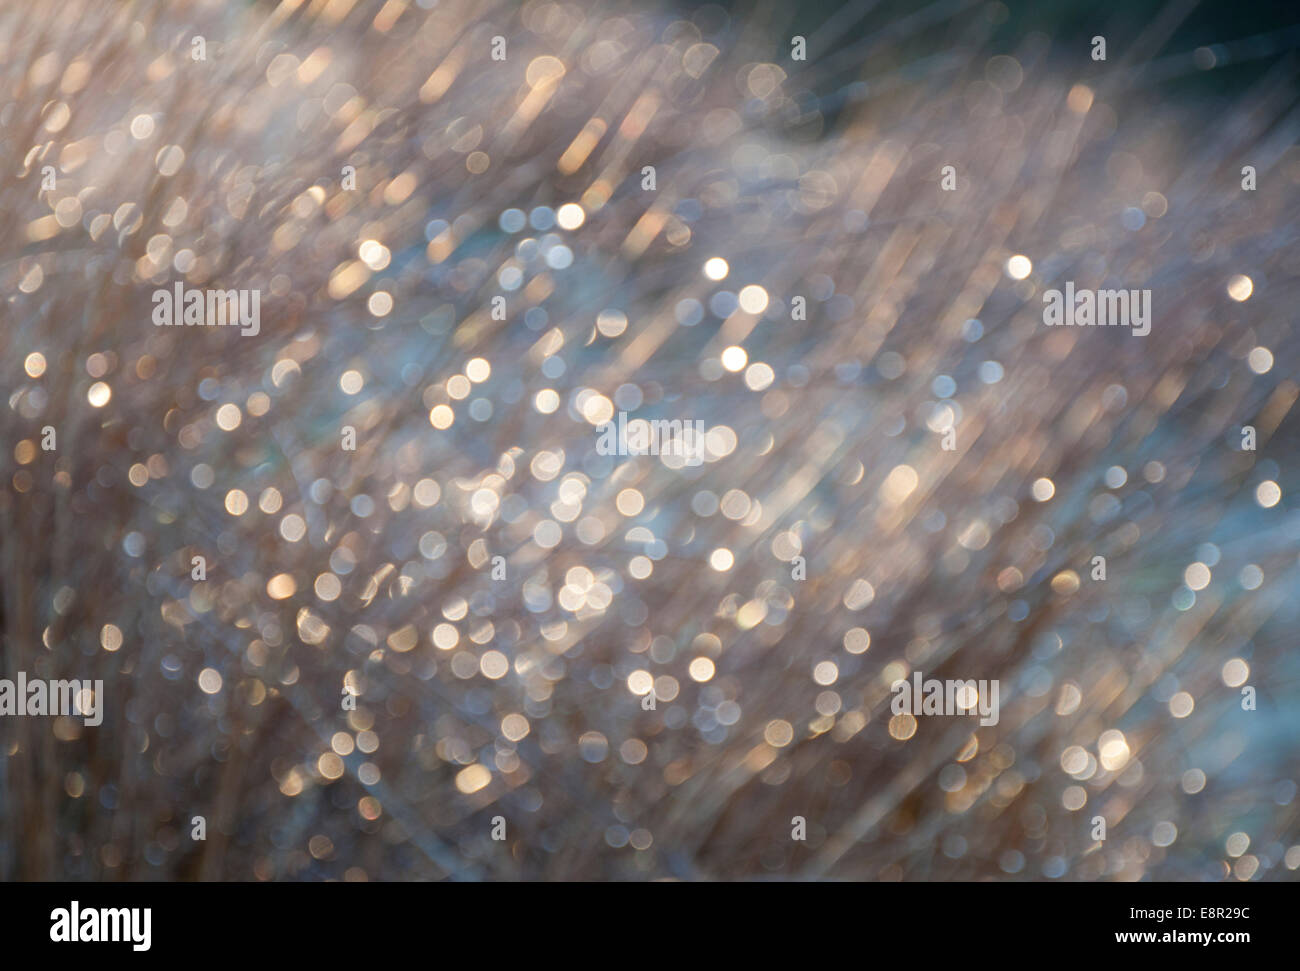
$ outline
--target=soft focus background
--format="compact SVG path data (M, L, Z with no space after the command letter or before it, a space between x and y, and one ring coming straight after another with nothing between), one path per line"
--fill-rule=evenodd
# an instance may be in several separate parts
M0 2L1 676L104 679L104 720L0 718L0 878L105 880L754 879L1278 880L1300 869L1297 438L1297 33L1294 14L1270 5L941 3L708 5L380 0L135 3ZM1081 286L1152 289L1153 333L1043 327L1041 293L1069 279ZM261 290L261 333L153 327L151 291L182 279L190 286ZM620 409L638 417L701 420L710 428L706 464L597 455L595 426ZM891 715L889 684L909 673L1001 681L1001 721ZM941 166L956 166L958 190L939 191ZM808 38L808 61L790 61L793 34ZM1107 37L1107 61L1088 59L1093 34ZM1258 429L1258 451L1241 451L1244 424ZM807 841L791 841L791 817L806 817ZM1258 190L1242 191L1242 166L1257 168Z

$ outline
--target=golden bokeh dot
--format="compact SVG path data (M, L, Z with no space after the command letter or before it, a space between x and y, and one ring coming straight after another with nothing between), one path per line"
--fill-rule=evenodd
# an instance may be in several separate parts
M210 667L206 667L199 674L198 681L199 687L205 694L214 695L221 691L223 683L223 679L219 672Z
M861 654L866 652L870 646L871 640L869 632L861 627L854 627L845 633L843 640L843 647L849 654Z
M703 683L711 680L715 672L715 666L713 661L706 657L701 656L692 660L688 669L688 673L693 680L699 683Z
M1077 114L1086 114L1092 106L1094 95L1090 88L1082 84L1075 84L1070 90L1067 96L1067 105L1071 111Z
M358 254L363 263L372 271L380 271L388 267L391 260L391 253L389 249L377 240L369 239L362 242L358 250Z
M334 841L323 833L316 833L307 843L307 851L312 854L312 859L328 859L334 855Z
M744 379L746 386L753 391L760 391L765 390L774 382L775 374L770 365L762 362L755 362L746 369Z
M472 384L470 380L467 376L460 374L456 374L449 378L446 383L446 389L448 396L455 400L462 400L467 397L472 391Z
M345 765L342 759L331 750L322 754L317 760L317 770L325 779L334 780L341 778L345 770Z
M1225 843L1225 850L1228 856L1235 858L1242 856L1250 846L1251 842L1249 835L1244 832L1238 831L1229 835Z
M657 699L671 702L678 696L680 685L676 678L670 675L661 675L654 680L654 693Z
M620 747L620 756L626 764L633 765L642 764L648 755L648 748L642 740L633 738L625 741Z
M240 489L232 489L226 493L224 502L226 510L231 516L242 516L247 510L249 506L249 500L245 492Z
M632 672L627 679L627 686L630 692L635 695L642 696L647 694L653 689L653 677L647 670L639 669Z
M1244 685L1250 676L1250 667L1242 658L1233 658L1224 663L1221 670L1221 677L1226 686L1235 688Z
M733 373L743 370L747 364L748 356L744 348L736 345L727 347L721 354L721 363L726 370Z
M319 599L326 602L331 602L337 599L341 592L341 582L335 574L329 572L325 572L318 575L314 583L314 591Z
M298 542L306 535L306 523L302 516L291 512L282 519L279 528L282 538L289 542Z
M766 290L762 286L755 284L751 284L742 288L738 295L738 302L741 309L747 313L757 315L766 310L769 303L769 297Z
M495 650L489 650L482 655L479 662L480 670L483 676L491 680L497 680L505 676L509 670L509 661L502 652Z
M645 503L642 493L634 488L627 488L620 491L616 498L616 506L621 515L631 517L638 515L644 509Z
M818 663L814 668L813 675L813 680L818 684L824 686L829 686L835 683L839 676L839 670L837 665L832 661L827 660Z
M505 716L501 722L501 732L510 742L518 742L527 736L530 731L530 725L527 718L523 715L518 713L512 713Z
M614 417L614 406L608 397L598 393L587 393L581 400L580 409L583 416L590 424L597 426L604 425Z
M1051 581L1051 589L1060 596L1069 596L1078 591L1081 583L1079 575L1073 570L1067 569L1056 574Z
M912 738L917 729L917 722L914 716L909 713L892 715L888 724L889 733L892 738L902 741Z
M237 405L227 403L218 408L216 415L216 424L224 431L233 431L239 427L242 421L242 413Z
M560 206L556 213L557 224L563 229L571 231L577 229L584 223L586 215L582 207L576 203L567 203Z
M1198 561L1191 564L1184 570L1184 582L1188 588L1194 591L1201 591L1210 583L1212 576L1210 568L1204 563Z
M770 745L776 748L788 746L793 739L793 727L789 721L782 719L775 719L768 722L764 730L764 739Z
M491 771L481 764L473 764L461 770L455 778L455 786L461 793L472 794L486 787L491 782Z
M1247 358L1248 365L1255 374L1265 374L1272 369L1274 362L1274 356L1268 348L1261 346L1257 346L1250 351Z
M1098 744L1098 757L1103 768L1108 771L1117 771L1123 768L1128 762L1130 758L1130 750L1125 736L1118 730L1108 730L1101 734Z
M1249 299L1253 293L1253 282L1251 278L1242 274L1236 274L1229 279L1227 286L1227 292L1230 298L1237 302L1243 302Z
M599 333L604 337L613 338L620 336L626 331L628 324L628 319L625 314L617 310L607 309L600 312L597 317L596 326Z
M102 648L108 652L115 652L120 648L123 642L123 635L121 630L115 625L110 623L104 625L101 629L100 639Z
M1086 770L1088 763L1088 753L1082 746L1074 745L1066 748L1062 753L1060 760L1061 767L1067 774L1077 776Z
M448 406L444 404L439 404L432 408L429 415L429 421L433 427L440 430L444 430L448 428L453 424L455 417L453 410Z
M469 360L466 364L465 373L471 382L476 383L481 383L487 380L491 373L491 367L489 362L485 359L481 357L476 357Z

